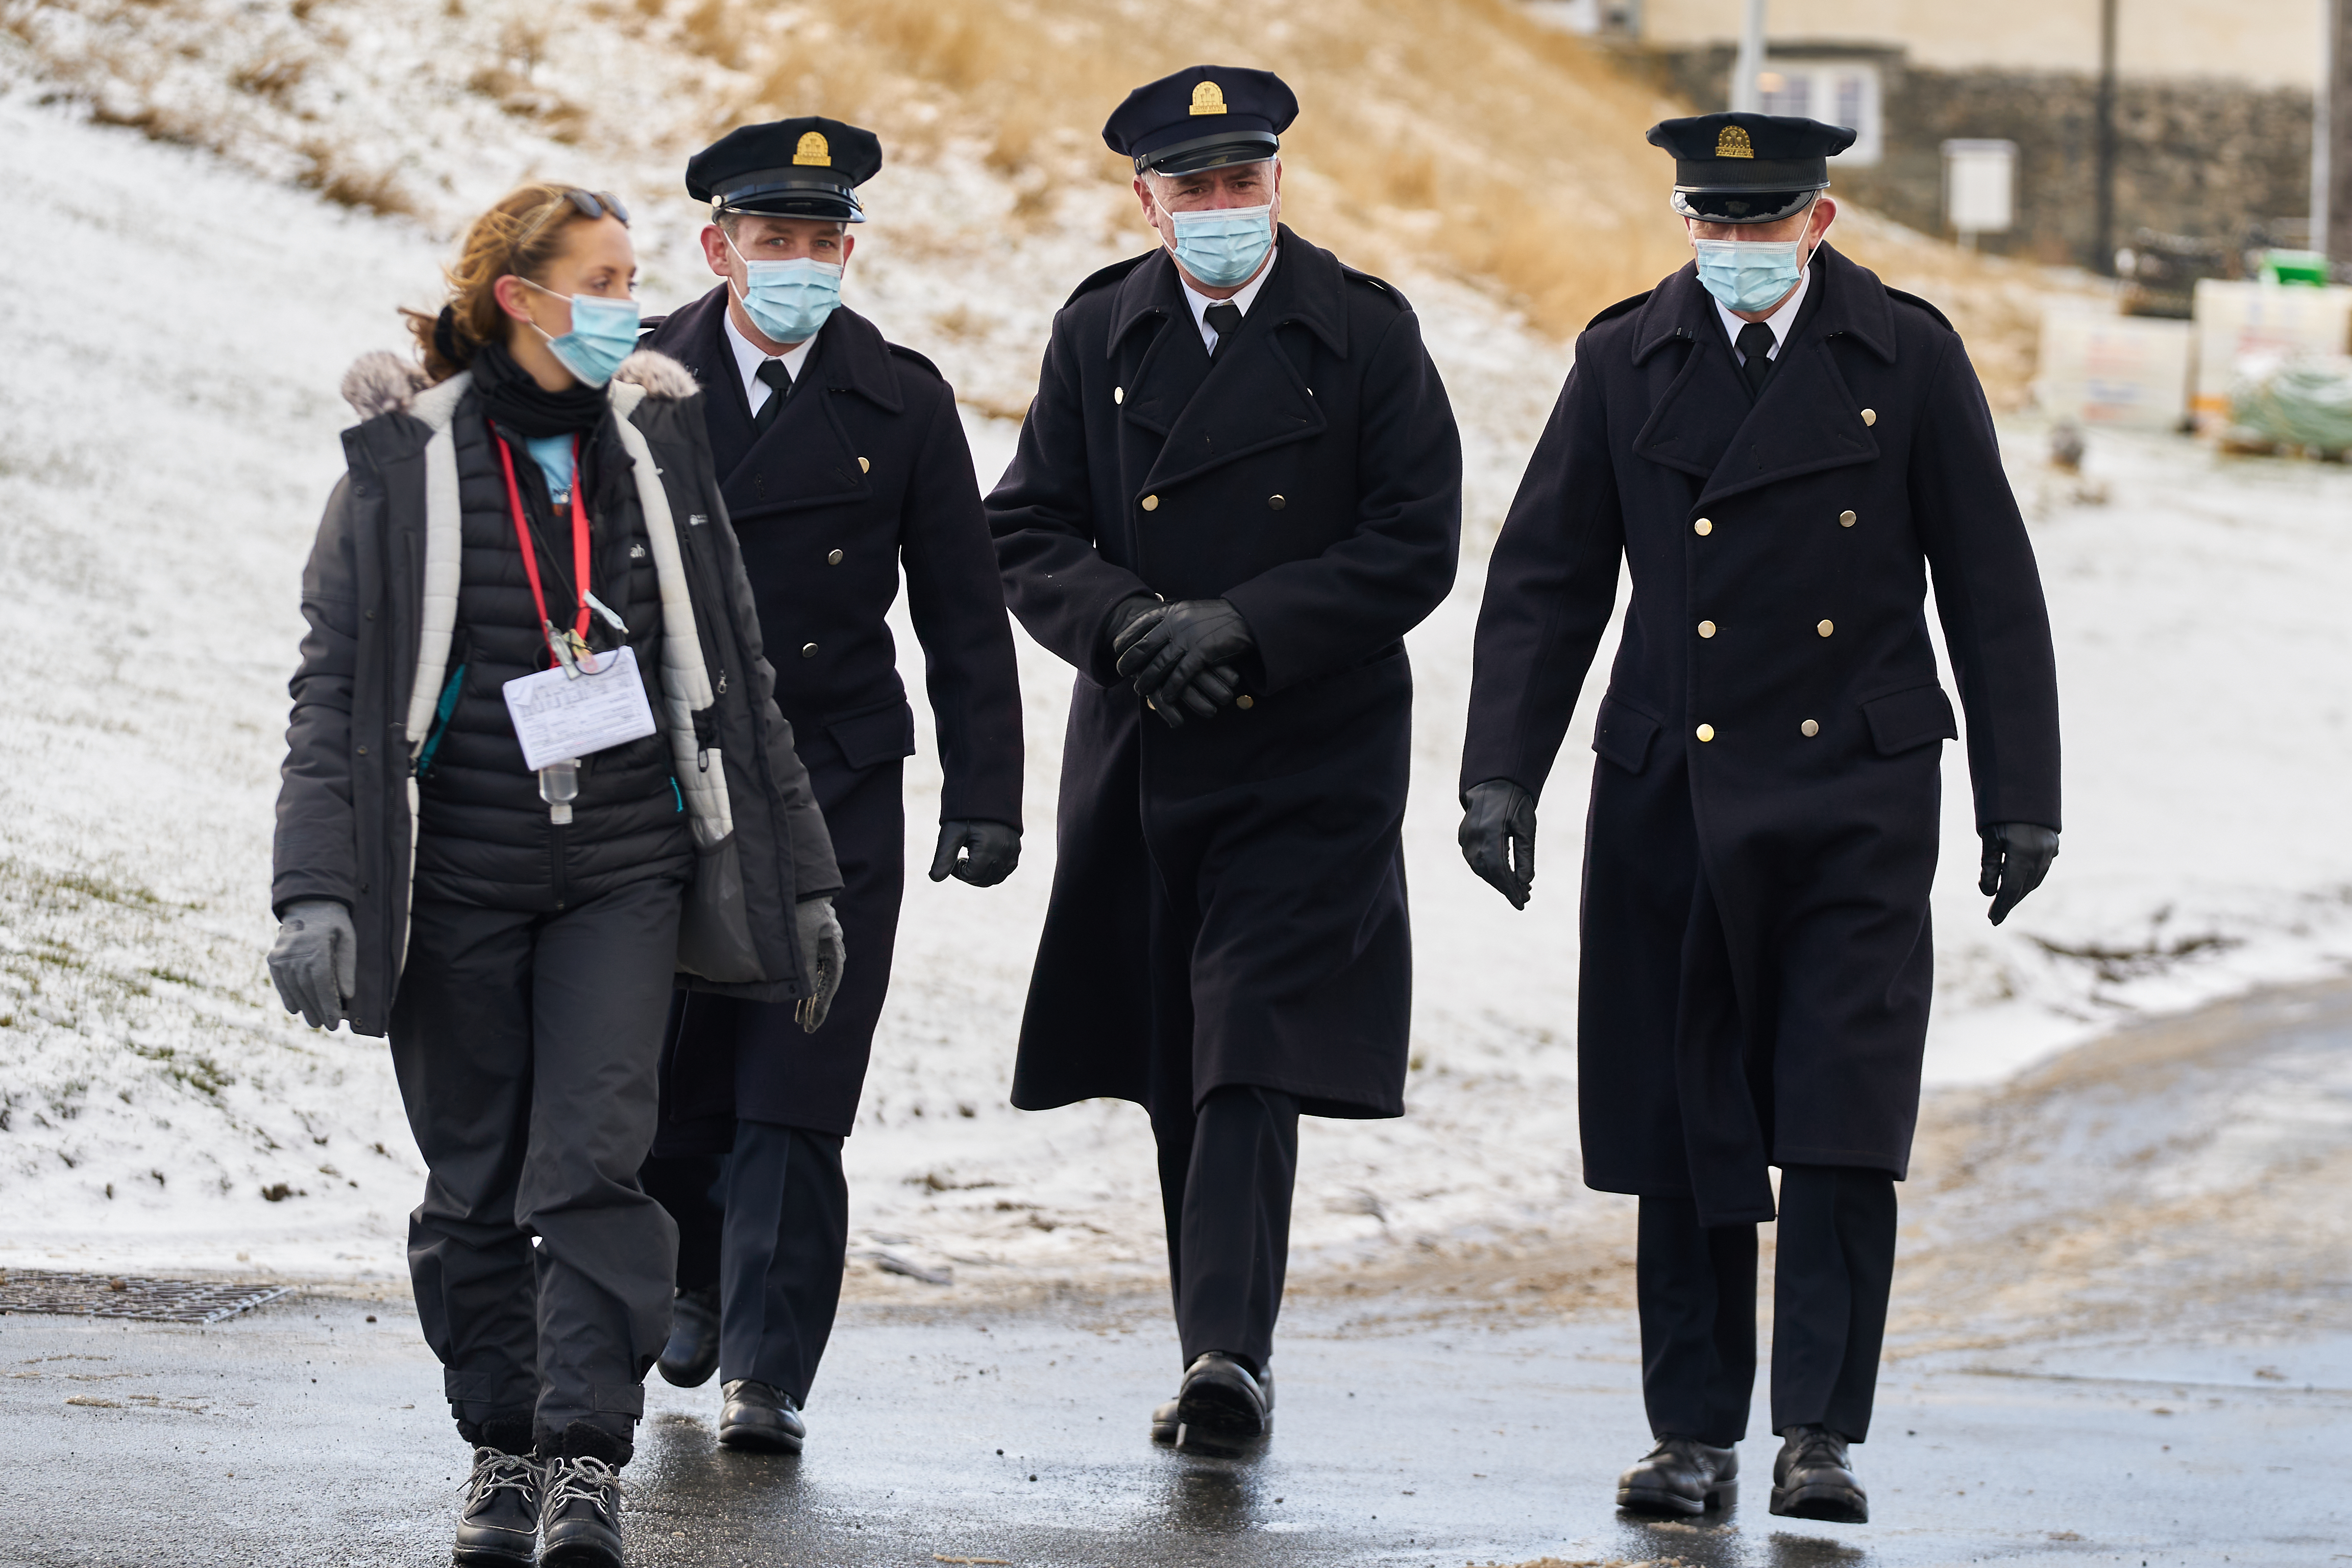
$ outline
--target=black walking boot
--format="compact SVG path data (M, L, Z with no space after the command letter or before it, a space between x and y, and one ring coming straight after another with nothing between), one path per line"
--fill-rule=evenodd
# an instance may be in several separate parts
M792 1397L771 1385L755 1380L734 1380L724 1384L724 1403L717 1442L730 1447L796 1454L803 1449L806 1427Z
M1825 1521L1861 1523L1868 1521L1867 1496L1851 1467L1846 1439L1819 1424L1792 1426L1783 1433L1784 1445L1775 1462L1769 1511L1775 1515Z
M1650 1453L1618 1478L1616 1499L1618 1508L1639 1514L1677 1517L1697 1515L1710 1508L1737 1501L1738 1460L1736 1448L1713 1447L1687 1437L1669 1436L1660 1439Z
M678 1387L698 1387L709 1380L719 1361L719 1286L715 1285L677 1291L670 1335L656 1365L665 1380Z
M1274 1382L1269 1369L1253 1373L1243 1362L1223 1352L1208 1352L1197 1358L1184 1374L1177 1399L1155 1408L1151 1426L1152 1439L1193 1451L1233 1454L1270 1435L1275 1400Z
M484 1445L474 1449L473 1467L466 1486L451 1562L464 1568L502 1568L534 1563L541 1507L540 1469L531 1458Z
M559 1456L542 1461L542 1544L539 1563L545 1568L624 1568L624 1550L620 1517L624 1484L616 1470L630 1456L631 1445L585 1421L574 1421L565 1429Z

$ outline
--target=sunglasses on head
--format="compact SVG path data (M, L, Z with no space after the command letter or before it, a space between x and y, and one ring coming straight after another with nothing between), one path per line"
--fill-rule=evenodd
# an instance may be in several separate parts
M513 244L517 251L525 248L550 222L562 214L566 204L582 217L593 221L608 214L625 226L630 222L626 207L610 193L594 193L572 187L552 201Z

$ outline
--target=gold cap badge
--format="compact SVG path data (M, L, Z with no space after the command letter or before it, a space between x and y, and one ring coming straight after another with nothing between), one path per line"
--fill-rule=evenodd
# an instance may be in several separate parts
M814 166L831 167L828 141L822 133L812 131L803 134L798 141L793 162L795 166Z
M1720 131L1715 151L1715 156L1721 158L1734 158L1753 159L1754 153L1748 134L1745 129L1736 124L1725 125Z
M1192 91L1190 113L1194 116L1223 114L1228 111L1221 88L1214 81L1203 80L1196 85Z

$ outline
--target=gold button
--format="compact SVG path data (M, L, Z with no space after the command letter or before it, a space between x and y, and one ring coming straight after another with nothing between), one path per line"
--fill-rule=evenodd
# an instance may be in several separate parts
M1713 531L1714 526L1710 519L1701 518L1694 523L1694 530L1696 534L1703 537L1709 535Z
M1824 638L1831 637L1834 630L1833 622L1826 618L1817 623L1816 630L1819 636Z
M818 652L818 645L813 642L803 645L800 655L804 658L812 658Z
M1141 503L1141 508L1146 511L1154 511L1158 509L1160 502L1156 493L1143 498Z
M1254 707L1254 698L1244 693L1236 699L1236 706L1241 709L1247 710Z
M1801 734L1807 738L1812 738L1818 735L1820 729L1819 723L1815 720L1809 719L1802 721L1800 727Z
M1837 519L1842 527L1850 528L1855 526L1857 520L1856 513L1853 510L1849 510L1842 511Z
M1124 397L1124 392L1123 387L1114 387L1114 399L1115 405L1123 405Z
M1282 494L1276 494L1269 497L1267 503L1270 510L1284 510L1286 505L1286 499Z
M1861 416L1866 426L1874 426L1877 416L1874 409L1865 408L1861 411Z
M1697 628L1697 634L1702 638L1712 638L1717 633L1717 625L1709 619L1699 623Z
M861 456L857 459L861 473L869 473L871 466L868 459Z
M841 563L844 558L844 553L842 550L836 548L829 552L826 557L827 564L836 566Z
M1696 739L1702 742L1709 742L1715 738L1716 732L1714 727L1706 722L1696 726Z

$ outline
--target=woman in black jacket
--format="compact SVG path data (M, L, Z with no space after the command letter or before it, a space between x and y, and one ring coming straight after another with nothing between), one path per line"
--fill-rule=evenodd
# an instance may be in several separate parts
M461 1433L477 1449L455 1550L459 1563L620 1564L617 1468L629 1458L644 1379L667 1332L676 1228L633 1180L655 1133L657 1054L674 981L766 1000L795 998L814 1028L838 983L844 954L829 897L842 882L762 656L751 595L714 476L694 380L674 361L635 349L635 263L624 210L609 195L531 184L499 202L470 228L438 317L412 315L423 366L379 353L355 364L343 387L361 416L303 580L306 620L278 815L273 904L283 923L269 964L284 1002L315 1026L389 1037L408 1116L431 1174L408 1241L416 1303Z

